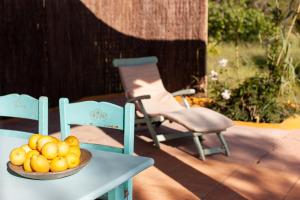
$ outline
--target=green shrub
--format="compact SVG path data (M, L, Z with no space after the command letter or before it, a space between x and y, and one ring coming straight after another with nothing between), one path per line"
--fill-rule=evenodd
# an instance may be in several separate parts
M277 100L277 96L279 91L280 85L280 80L270 76L266 77L258 76L256 77L252 77L248 79L242 83L236 88L231 90L230 98L226 99L222 97L221 92L224 91L224 84L218 81L214 83L214 89L211 94L214 101L210 106L212 109L224 114L229 117L235 120L247 121L266 122L274 122L272 123L281 122L289 116L296 112L296 110L292 108L288 107Z

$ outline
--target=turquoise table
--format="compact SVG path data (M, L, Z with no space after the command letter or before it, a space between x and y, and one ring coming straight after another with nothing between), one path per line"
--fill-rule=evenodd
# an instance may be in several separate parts
M60 179L52 180L33 180L16 176L7 171L7 164L11 149L26 143L26 139L17 138L9 136L0 135L0 199L3 200L9 199L10 200L24 199L37 200L59 200L94 199L112 190L118 190L118 186L145 169L153 165L153 159L145 157L127 155L101 151L90 150L92 154L92 158L88 165L86 166L77 173L71 176Z

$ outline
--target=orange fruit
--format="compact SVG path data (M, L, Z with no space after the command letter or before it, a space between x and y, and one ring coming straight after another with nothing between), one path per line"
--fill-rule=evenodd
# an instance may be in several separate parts
M81 154L80 148L76 146L71 146L69 150L69 153L73 153L80 158Z
M24 162L23 167L25 172L32 172L32 169L30 163L31 158L30 157L26 157L25 161Z
M45 144L44 144L42 148L42 152L41 150L43 156L45 156L45 158L50 159L55 159L53 158L57 157L58 153L58 147L57 143L53 142L49 142Z
M50 167L49 164L48 160L42 155L33 155L30 160L30 164L33 171L38 172L49 172Z
M72 153L68 153L65 157L67 161L68 167L68 168L72 169L71 168L77 167L80 163L80 156L79 158L76 154Z
M57 143L58 147L58 156L64 156L68 154L70 147L66 142L59 142Z
M42 135L38 134L32 134L30 138L29 139L28 144L30 148L34 150L35 149L37 149L37 142L40 137L42 137Z
M10 154L9 157L10 161L13 165L17 165L18 166L23 165L24 162L26 157L26 153L24 149L20 147L13 149Z
M64 141L71 146L78 146L79 148L80 143L77 137L73 136L68 136Z
M25 144L20 147L23 148L25 150L26 154L30 151L32 150L29 146L28 144Z
M40 153L36 150L32 150L30 151L26 154L26 158L30 158L34 155L39 155Z
M54 142L54 139L52 137L48 136L42 136L38 139L37 144L37 148L40 152L42 151L42 147L47 143L50 142Z
M62 157L58 157L54 158L51 162L50 166L50 170L53 172L58 172L66 170L68 167L67 161L66 158Z

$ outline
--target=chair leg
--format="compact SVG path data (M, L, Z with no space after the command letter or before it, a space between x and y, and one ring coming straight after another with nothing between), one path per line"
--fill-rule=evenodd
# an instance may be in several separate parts
M124 195L127 199L125 200L132 200L133 198L133 193L132 195L133 191L133 186L132 179L128 180L125 184L125 189L126 193Z
M199 154L200 159L204 161L205 161L205 155L203 147L199 139L199 134L200 136L203 134L195 133L193 135L193 139Z
M121 185L108 192L108 200L124 200L124 193L123 186Z
M145 117L146 123L151 136L153 140L154 144L157 148L160 148L160 146L159 142L157 138L157 134L148 117Z
M224 148L226 156L230 156L230 153L229 148L225 139L222 133L220 132L218 132L217 135L221 142Z
M160 148L159 140L158 140L156 131L155 131L149 116L148 115L140 99L138 102L139 106L140 104L141 111L144 116L144 119L145 121L151 136L153 140L154 144L157 148Z

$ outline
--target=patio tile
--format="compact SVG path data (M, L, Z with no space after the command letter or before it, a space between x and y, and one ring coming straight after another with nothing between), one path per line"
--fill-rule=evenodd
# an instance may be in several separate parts
M198 197L202 197L211 191L221 182L219 181L228 177L232 171L232 166L228 165L224 165L223 162L217 161L212 161L208 160L204 162L193 156L177 148L162 143L160 150L153 148L151 143L147 143L140 139L136 139L136 151L140 155L152 157L155 161L155 167L173 180L182 185L189 191ZM222 163L221 166L215 163Z
M273 169L282 170L287 170L300 173L300 159L299 155L300 149L300 131L298 134L294 133L289 134L287 135L278 142L274 151L270 152L266 157L262 158L259 164L260 165L264 167L269 167Z
M215 191L204 197L203 200L215 200L219 199L226 200L248 200L248 198L244 197L237 192L236 191L232 192L232 190L225 186L222 186L218 188L219 189Z
M280 131L272 129L268 130L261 129L257 128L248 127L234 126L224 133L225 138L229 145L231 154L230 159L227 160L231 162L236 162L246 164L256 164L259 160L267 155L274 150L278 142L287 135L287 131ZM197 156L197 151L192 139L183 138L166 143L178 148L192 155ZM211 134L204 136L205 139L204 144L207 146L216 146L220 145L218 140L215 134ZM213 159L221 159L222 161L226 161L226 156L225 158L218 155L208 156ZM165 129L165 131L169 129Z
M284 199L285 200L299 200L300 198L300 177L298 177L298 181L296 183L286 196Z
M235 126L231 128L224 134L229 144L230 149L232 154L230 158L239 163L241 162L249 164L251 163L253 164L257 162L261 157L263 157L270 152L273 151L277 144L288 132L272 130L267 130L255 128Z
M224 181L220 187L216 188L212 193L208 194L208 197L217 193L224 191L223 187L226 186L237 192L248 199L259 200L263 200L270 199L275 200L284 199L285 195L289 192L298 179L298 176L295 176L295 174L283 171L276 171L276 173L268 168L261 167L257 166L242 166L234 172L234 174Z
M185 187L176 181L166 174L162 172L158 169L153 167L137 175L134 179L134 199L141 199L145 200L162 199L166 200L170 199L196 200L200 199Z
M191 157L190 161L191 160L196 160L190 163L180 160L178 154L185 154L190 157L190 156L185 153L180 151L177 149L170 147L169 148L162 144L161 150L156 150L151 153L147 152L147 155L144 154L142 149L139 149L139 145L137 145L136 151L140 155L152 157L155 161L155 166L159 171L172 180L183 186L186 190L191 192L195 195L199 197L204 193L211 190L214 186L218 184L218 182L201 172L197 167L192 164L200 161L196 158ZM153 176L157 177L157 174L153 175Z

